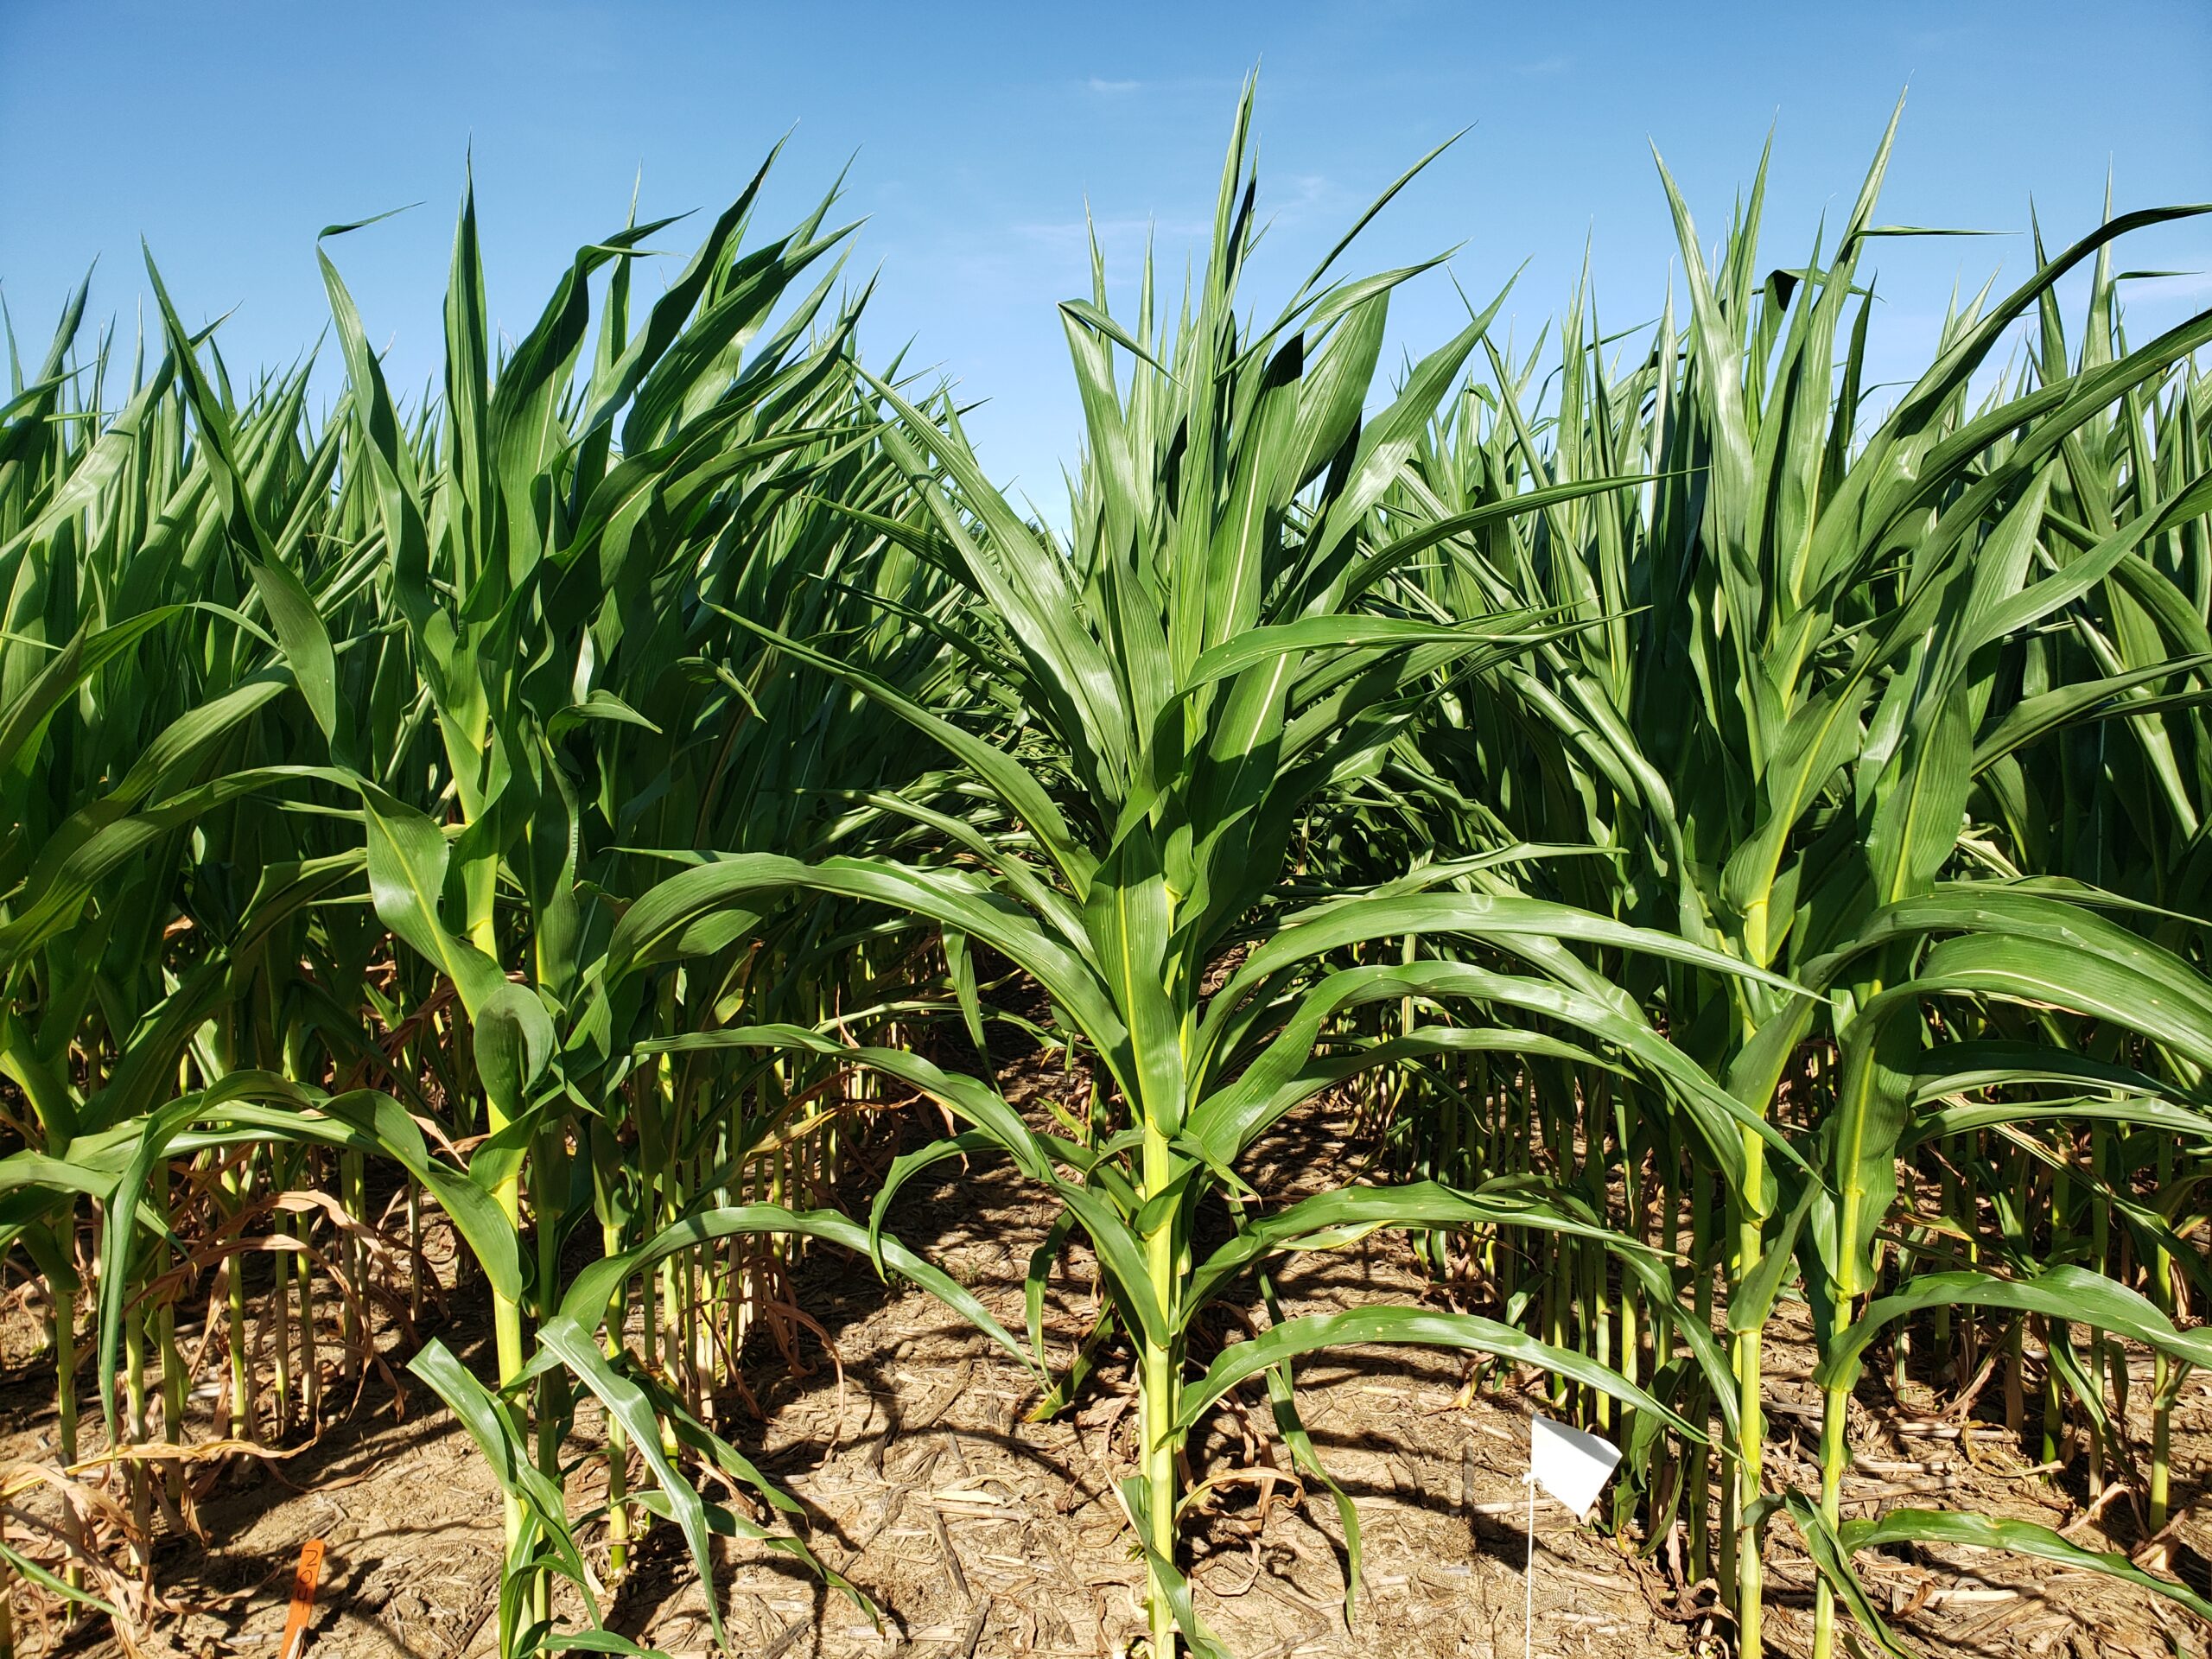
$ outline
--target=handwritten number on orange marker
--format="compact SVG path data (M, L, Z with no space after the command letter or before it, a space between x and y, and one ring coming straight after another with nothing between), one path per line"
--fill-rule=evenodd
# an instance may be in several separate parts
M324 1540L319 1538L308 1540L302 1547L296 1573L292 1595L278 1652L278 1659L297 1659L297 1649L311 1618L318 1580L326 1549Z

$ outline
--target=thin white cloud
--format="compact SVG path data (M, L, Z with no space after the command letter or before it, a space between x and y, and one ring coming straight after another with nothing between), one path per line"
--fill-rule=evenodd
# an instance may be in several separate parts
M1142 89L1143 83L1136 79L1113 79L1093 76L1089 78L1087 84L1090 91L1101 96L1121 96L1135 92Z

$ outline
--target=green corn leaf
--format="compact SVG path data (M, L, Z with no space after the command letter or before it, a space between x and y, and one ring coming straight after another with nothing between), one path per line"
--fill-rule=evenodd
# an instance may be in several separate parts
M686 1542L702 1584L708 1586L709 1618L717 1643L724 1640L719 1611L720 1596L714 1592L714 1563L704 1505L663 1449L657 1414L643 1390L612 1366L582 1322L563 1314L544 1323L537 1335L542 1349L555 1356L598 1397L612 1419L619 1422L654 1476Z
M1819 1573L1834 1588L1875 1648L1891 1659L1921 1659L1919 1650L1903 1642L1881 1615L1850 1561L1852 1552L1815 1503L1793 1488L1782 1496L1800 1531Z
M1482 1352L1533 1365L1581 1382L1660 1418L1687 1439L1702 1440L1702 1433L1639 1387L1588 1357L1535 1340L1510 1325L1471 1315L1438 1313L1414 1307L1371 1306L1339 1313L1301 1316L1274 1325L1255 1339L1230 1344L1201 1378L1185 1386L1176 1427L1187 1430L1224 1393L1283 1359L1319 1349L1372 1344L1412 1344Z
M2202 1619L2212 1622L2212 1602L2185 1585L2158 1578L2135 1566L2125 1554L2116 1551L2089 1551L2070 1542L2054 1531L2033 1522L1970 1512L1899 1509L1867 1519L1846 1520L1836 1530L1840 1542L1849 1552L1905 1544L1941 1544L2003 1550L2114 1578L2174 1601Z
M499 1488L524 1505L566 1575L582 1592L594 1624L601 1618L590 1578L570 1528L561 1490L533 1465L507 1407L465 1369L440 1340L433 1337L409 1362L409 1370L422 1379L453 1412L489 1462Z
M2063 1262L2024 1279L2007 1280L1970 1270L1922 1274L1909 1281L1894 1294L1871 1301L1853 1323L1836 1335L1815 1375L1821 1388L1847 1387L1856 1380L1864 1351L1886 1325L1911 1313L1938 1306L1983 1306L2040 1313L2052 1319L2076 1322L2136 1341L2198 1367L2212 1364L2212 1336L2177 1330L2169 1318L2145 1297L2101 1274Z
M827 1239L861 1255L870 1253L869 1230L830 1211L795 1211L774 1205L751 1205L702 1211L674 1223L638 1248L592 1263L577 1274L561 1298L559 1317L588 1332L603 1319L614 1290L632 1276L676 1252L721 1237L792 1234ZM962 1316L1027 1367L1030 1356L1022 1343L1004 1330L973 1294L890 1237L879 1240L883 1262Z

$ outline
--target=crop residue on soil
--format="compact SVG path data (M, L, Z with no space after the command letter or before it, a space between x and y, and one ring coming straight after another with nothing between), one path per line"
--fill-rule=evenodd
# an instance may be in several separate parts
M1136 1466L1125 1377L1110 1365L1061 1421L1027 1423L1035 1389L1020 1368L919 1292L880 1285L862 1262L823 1249L798 1266L797 1297L834 1342L839 1365L804 1337L801 1373L758 1338L747 1382L766 1423L730 1399L724 1429L804 1506L813 1548L882 1609L883 1623L758 1546L718 1540L729 1650L747 1656L1115 1655L1142 1634L1142 1572L1115 1486ZM1352 1629L1344 1626L1344 1539L1327 1492L1296 1479L1261 1407L1217 1412L1193 1459L1217 1501L1195 1534L1191 1572L1200 1615L1241 1659L1307 1655L1503 1656L1522 1651L1523 1486L1530 1393L1465 1393L1457 1357L1381 1346L1333 1354L1299 1368L1302 1414L1325 1465L1358 1507L1364 1580ZM388 1385L372 1375L358 1406L293 1457L232 1465L196 1506L205 1544L166 1538L156 1578L180 1609L149 1653L275 1655L301 1541L319 1535L329 1548L307 1650L359 1658L475 1659L494 1651L500 1505L484 1462L453 1418L418 1386L395 1421ZM2095 1579L2007 1557L1963 1550L1863 1558L1865 1574L1904 1632L1936 1653L2167 1656L2190 1637L2181 1617ZM1671 1582L1662 1551L1643 1560L1547 1504L1538 1529L1535 1651L1608 1659L1711 1648L1710 1592ZM1027 1255L1050 1217L1010 1170L980 1166L962 1179L909 1187L893 1226L1019 1329ZM1957 1440L1894 1436L1885 1458L1869 1422L1847 1504L1922 1501L2063 1523L2078 1505L1994 1448L1962 1459ZM713 1651L704 1595L671 1528L650 1532L609 1599L609 1627L674 1655ZM1402 1245L1378 1239L1348 1250L1296 1258L1278 1281L1286 1314L1434 1294ZM1809 1563L1776 1537L1769 1638L1782 1653L1805 1652L1811 1633ZM6 1388L10 1459L51 1454L51 1389L40 1365L17 1365ZM1077 1251L1052 1281L1045 1328L1057 1358L1087 1329L1095 1305L1088 1259ZM1774 1354L1779 1421L1810 1400L1809 1357L1784 1340ZM1809 1483L1811 1448L1801 1440L1780 1446L1770 1478ZM570 1484L579 1510L604 1502L604 1465L586 1458ZM485 1361L486 1333L462 1322L441 1332L473 1364ZM2176 1461L2193 1470L2206 1392L2197 1389ZM60 1650L95 1654L111 1644L92 1624L60 1639ZM589 1403L579 1412L575 1450L598 1446L601 1422Z

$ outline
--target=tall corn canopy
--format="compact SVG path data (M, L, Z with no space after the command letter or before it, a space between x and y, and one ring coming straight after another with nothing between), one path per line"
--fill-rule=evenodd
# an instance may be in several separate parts
M1532 353L1502 337L1503 295L1394 375L1381 365L1392 297L1440 263L1348 276L1351 234L1274 309L1243 292L1261 220L1245 93L1202 264L1172 297L1146 264L1118 317L1096 253L1093 293L1060 307L1085 429L1062 534L992 485L948 395L864 361L833 200L772 233L753 179L655 297L632 297L634 263L673 223L632 224L582 249L522 339L493 346L472 195L463 196L446 297L443 378L420 401L396 397L344 281L348 226L321 241L335 359L244 381L183 324L149 261L161 327L124 365L77 294L36 367L17 360L0 441L0 1247L41 1284L58 1378L54 1479L9 1514L12 1606L105 1608L130 1640L158 1608L153 1549L194 1467L321 1430L329 1387L401 1357L478 1445L506 1499L499 1649L643 1651L605 1624L642 1529L666 1526L710 1582L715 1532L747 1536L877 1611L811 1542L803 1510L739 1452L744 1341L817 1240L942 1300L1027 1373L1033 1421L1094 1395L1125 1351L1139 1428L1119 1495L1145 1569L1150 1653L1224 1653L1188 1567L1206 1421L1265 1393L1292 1473L1332 1499L1357 1629L1360 1516L1300 1416L1304 1356L1402 1344L1465 1351L1473 1395L1529 1384L1628 1454L1602 1526L1719 1588L1715 1626L1757 1655L1777 1551L1809 1560L1821 1659L1839 1636L1905 1653L1854 1558L1914 1541L2011 1550L2108 1575L2210 1619L2212 1603L2157 1567L2021 1520L1859 1503L1853 1452L1881 1383L1989 1417L2151 1538L2173 1518L2171 1415L2197 1365L2211 1096L2212 479L2207 312L2138 344L2121 320L2114 247L2191 207L2127 213L1948 317L1935 358L1909 386L1866 385L1887 136L1838 233L1780 270L1758 251L1764 171L1714 252L1661 168L1683 262L1656 323L1609 335L1586 284ZM889 1224L903 1186L999 1158L1044 1201L1023 1319L990 1305ZM1395 1235L1450 1297L1287 1314L1274 1285L1285 1257ZM1777 1324L1814 1349L1817 1478L1772 1458ZM1058 1363L1041 1324L1047 1281L1082 1249L1102 1290L1090 1330ZM456 1295L490 1307L494 1343L473 1369L431 1332ZM177 1325L206 1306L224 1375L203 1412ZM1087 1107L1004 1089L1039 1053L1088 1082Z

